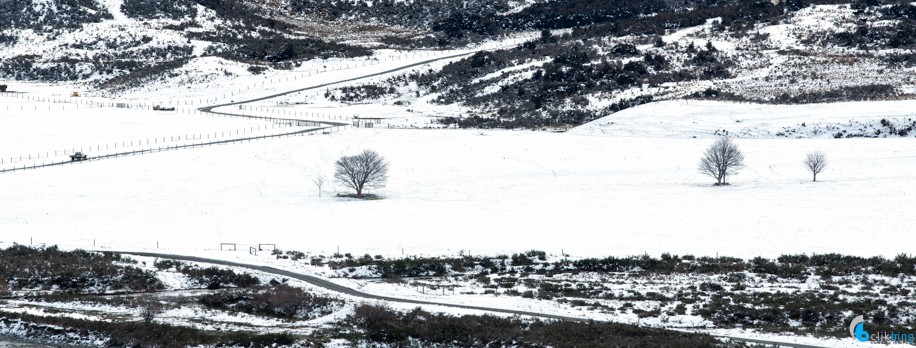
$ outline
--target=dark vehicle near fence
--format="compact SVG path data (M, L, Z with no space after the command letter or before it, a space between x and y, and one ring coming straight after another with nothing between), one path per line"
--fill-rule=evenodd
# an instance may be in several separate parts
M71 155L70 154L71 160L72 161L82 161L88 159L88 157L87 155L82 153L83 152L76 152L75 154Z

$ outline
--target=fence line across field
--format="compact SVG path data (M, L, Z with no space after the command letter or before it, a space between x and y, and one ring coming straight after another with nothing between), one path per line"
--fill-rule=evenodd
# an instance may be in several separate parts
M145 154L190 148L248 142L272 138L279 138L297 136L309 136L323 134L328 134L339 130L342 126L326 126L324 127L314 128L279 134L264 135L260 136L214 141L162 147L151 148L107 154L98 156L90 157L84 160L78 161L71 160L55 162L18 166L0 169L0 173L41 168L45 167L58 166L83 162L134 155Z
M41 97L23 93L5 92L1 95L37 102L48 103L48 111L54 111L54 104L61 104L61 110L66 110L69 105L78 110L81 104L89 107L139 109L167 112L176 111L183 114L206 114L212 116L267 120L276 125L285 123L288 127L297 126L317 126L323 123L309 124L309 120L238 114L200 109L173 108L169 110L160 110L159 105L194 106L194 99L162 102L122 102L114 101L102 102L84 99L75 94L68 98ZM204 133L192 134L185 134L182 143L182 135L174 136L162 137L162 146L143 148L138 150L107 153L87 158L87 161L146 153L158 152L178 149L217 145L288 136L326 134L337 131L349 123L324 123L328 126L291 132L250 137L215 140L226 136L226 131L213 132L213 138L208 131L205 142ZM345 116L293 110L286 110L263 106L247 107L240 105L239 109L257 111L268 114L305 118L316 118L341 121L352 121L360 116ZM76 163L72 158L68 161L50 162L15 165L11 168L3 168L7 157L3 155L0 159L0 173L13 171ZM44 158L51 159L51 151L45 151L45 157L38 151L33 158L32 153L16 156L9 156L9 165ZM77 152L92 151L93 146L60 150L54 150L54 158L71 155ZM345 67L339 66L330 68L315 69L315 73L355 68L359 65L347 63ZM159 137L136 140L137 146L159 145ZM456 52L454 49L444 51L428 51L427 56L447 56ZM393 57L375 57L367 60L376 64L383 62L394 61ZM509 47L513 44L505 42L492 43L491 49ZM121 148L134 147L135 140L121 141ZM118 142L105 144L105 151L111 151L118 148ZM507 40L520 43L537 36L527 36ZM220 98L206 99L197 98L199 104L216 102ZM414 52L398 56L399 60L411 55L415 58L423 53ZM310 69L307 74L293 75L293 81L300 77L313 76ZM271 78L271 83L284 79L289 82L289 76ZM253 126L240 133L247 134L255 131ZM102 145L95 145L95 151L102 151ZM234 89L228 95L229 97L236 96ZM239 129L235 129L235 136L240 135ZM33 105L33 110L38 110L39 105ZM5 109L10 111L11 105L7 104ZM20 105L20 110L25 110L25 105ZM321 91L314 91L315 96L319 95ZM250 88L256 84L246 86L246 91ZM228 96L223 93L223 100ZM228 131L230 137L234 132ZM365 60L361 66L366 66ZM266 81L261 81L262 87ZM260 125L256 131L261 131Z
M165 137L161 137L161 143L167 145L133 151L109 153L99 156L94 156L90 159L110 158L109 157L174 149L234 142L248 141L301 134L306 134L318 130L323 130L325 134L339 130L341 126L346 126L346 123L330 123L329 126L304 131L235 139L229 139L209 141L210 139L219 139L228 136L252 133L256 131L253 126L236 130L212 132L212 138L210 132L205 133L189 134ZM235 117L268 121L272 124L270 129L296 126L303 127L317 127L324 123L303 119L297 119L237 114L218 112L203 112L195 109L196 113L222 117ZM77 152L90 151L102 151L102 144L88 147L72 147L68 150L54 150L54 157L69 156ZM45 158L51 158L50 151L44 151L44 158L39 151L33 157L31 152L27 155L9 156L9 164L20 163L26 160L30 161ZM148 145L156 145L160 143L160 137L134 140L120 142L122 148ZM289 115L303 117L316 117L339 120L347 120L352 117L302 112L287 112L284 116ZM73 161L56 162L16 166L0 169L0 173L15 170L31 169L48 166L65 164ZM118 142L104 144L105 151L110 151L118 148ZM138 107L147 107L148 104L129 104L129 108ZM7 163L5 155L0 160L0 167ZM267 107L268 112L280 113ZM257 131L261 131L262 127L258 126ZM107 103L112 106L118 103ZM175 142L179 144L168 145ZM265 132L268 127L264 127Z
M155 111L153 108L158 105L162 105L165 103L154 103L146 102L138 103L116 102L101 102L91 101L76 103L43 98L35 98L35 102L49 103L47 111L62 111L78 109L80 105L86 105L90 107L103 108L112 108L138 110L148 110ZM283 109L277 107L261 106L245 107L239 109L259 111L271 115L276 115L294 117L323 119L334 120L347 120L348 116L335 115L315 112ZM175 110L167 111L159 111L165 113L174 112L185 114L205 115L225 117L246 117L252 115L241 115L217 113L206 113L194 108L176 108ZM15 110L15 106L7 105L5 107L6 111ZM39 105L33 105L30 111L35 111L39 110ZM26 111L26 106L20 104L20 111ZM256 118L274 118L276 117L264 116ZM60 108L55 108L53 104L59 104ZM43 105L41 111L45 110ZM280 118L275 118L281 120L287 120Z
M226 131L222 131L192 134L174 135L166 137L160 137L141 139L124 140L116 142L112 142L83 147L72 147L68 149L41 152L15 156L6 156L0 157L0 164L21 162L27 160L67 156L74 154L75 152L94 151L109 151L121 148L131 148L137 146L144 146L164 144L187 144L201 141L199 140L223 139L234 136L297 126L319 126L318 123L305 121L307 122L293 122L273 123L268 126L254 126Z

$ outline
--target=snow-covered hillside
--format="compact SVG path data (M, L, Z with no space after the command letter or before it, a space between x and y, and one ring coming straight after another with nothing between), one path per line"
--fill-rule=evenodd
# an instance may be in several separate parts
M852 102L797 105L775 105L747 103L686 100L651 103L628 109L572 129L569 133L585 135L623 136L627 137L714 138L727 135L744 138L836 138L859 137L914 137L911 132L916 124L916 101L910 100L867 102Z

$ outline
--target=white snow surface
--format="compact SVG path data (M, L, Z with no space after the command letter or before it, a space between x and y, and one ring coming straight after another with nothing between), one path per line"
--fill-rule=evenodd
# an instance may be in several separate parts
M899 123L909 123L916 119L916 100L904 100L861 102L845 102L799 105L774 105L750 103L685 100L674 100L647 104L621 111L575 128L569 133L581 135L596 135L622 137L714 138L724 134L723 130L732 136L760 138L773 137L781 131L791 130L799 137L832 137L835 131L850 128L850 124L879 123L882 118Z
M509 131L352 129L328 136L292 138L152 154L0 175L0 186L5 187L0 218L1 242L60 244L73 247L152 248L179 250L219 249L219 243L276 243L280 249L330 253L336 250L393 256L454 254L461 250L473 254L494 254L536 249L579 256L595 256L673 253L749 257L812 252L895 256L916 243L906 218L914 200L912 158L916 157L916 143L908 139L737 139L747 158L747 169L730 179L732 187L710 187L711 179L696 173L698 158L711 140L640 137L619 138ZM340 185L326 186L322 198L309 180L318 173L330 177L334 159L369 148L377 151L392 163L387 187L377 192L384 200L360 201L333 197L333 191L346 192ZM800 161L813 149L824 150L832 164L814 184Z

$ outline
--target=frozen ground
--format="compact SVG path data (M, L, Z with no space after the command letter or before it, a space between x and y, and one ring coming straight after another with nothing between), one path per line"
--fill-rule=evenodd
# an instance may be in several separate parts
M149 107L132 106L136 109L130 109L114 107L117 103L104 102L97 99L88 99L61 97L49 97L43 101L25 99L30 94L0 94L0 136L4 145L0 149L0 169L69 160L69 155L81 151L93 157L106 154L144 149L279 133L291 131L290 124L241 118L231 118L206 115L189 108L183 108L173 111L154 111Z
M673 253L749 257L811 252L893 256L908 251L915 241L906 218L914 198L912 160L916 155L916 143L906 139L737 139L747 158L747 169L731 179L732 187L712 188L711 179L696 173L697 161L710 139L618 138L508 131L351 129L331 136L291 138L155 154L0 175L0 186L6 187L0 224L3 242L62 244L67 246L121 248L216 249L222 241L246 244L275 243L281 249L330 253L335 251L389 255L492 254L536 249L579 256L593 256ZM309 180L316 174L330 176L334 159L368 148L378 151L391 162L389 185L378 193L387 198L377 201L355 201L332 196L341 187L327 185L322 198ZM832 163L814 184L800 162L807 152L817 149L825 152Z
M916 100L875 101L871 102L846 102L800 105L775 105L747 103L687 100L674 100L654 103L624 110L573 129L572 134L622 137L715 138L725 134L745 138L769 138L778 137L801 138L833 138L837 132L845 134L859 134L870 137L889 137L888 130L881 125L882 118L899 128L911 125L916 117ZM907 134L911 137L916 134Z

